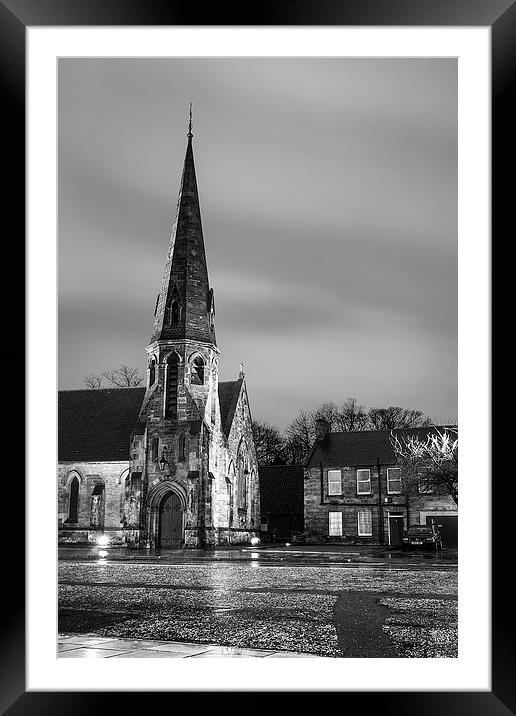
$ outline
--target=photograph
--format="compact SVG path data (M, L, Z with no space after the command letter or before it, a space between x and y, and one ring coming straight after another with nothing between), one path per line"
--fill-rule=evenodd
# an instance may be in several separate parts
M458 318L458 111L458 57L103 57L59 56L57 70L57 539L58 661L74 658L230 658L393 659L458 660L459 481Z

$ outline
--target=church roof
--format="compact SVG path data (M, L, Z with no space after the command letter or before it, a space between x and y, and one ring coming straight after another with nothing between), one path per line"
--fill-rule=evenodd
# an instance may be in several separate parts
M190 128L175 218L160 291L156 304L154 326L151 341L175 339L188 339L215 344L214 315L214 298L209 283L201 219L199 199L193 155L191 127Z
M129 459L130 440L132 433L141 434L145 431L145 425L138 422L139 413L145 393L145 388L134 388L116 389L90 389L59 391L58 398L58 460L63 462L76 461L116 461ZM225 435L229 435L242 385L243 378L235 381L221 382L218 387L222 429Z
M280 465L278 466L259 466L259 472L261 513L263 517L268 514L293 514L297 513L304 514L304 471L302 465Z
M244 379L240 378L235 381L219 382L218 387L219 401L221 417L221 423L222 429L226 437L229 435L242 385Z
M368 431L329 432L322 441L316 441L307 462L307 467L315 467L321 464L325 467L338 466L346 466L375 465L379 459L381 464L395 464L396 458L390 440L391 430L366 430ZM415 435L424 440L428 434L446 426L428 426L430 427L400 429L392 430L395 435Z
M145 392L145 388L127 388L123 389L101 389L60 391L58 395L58 461L119 461L128 460L131 433L137 422L141 405Z

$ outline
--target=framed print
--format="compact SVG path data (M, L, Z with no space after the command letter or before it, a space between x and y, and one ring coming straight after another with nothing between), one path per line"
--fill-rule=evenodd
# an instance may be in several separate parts
M4 0L0 6L2 71L9 141L7 213L25 210L27 239L27 463L25 497L26 578L9 579L2 658L2 709L12 715L67 709L81 714L124 692L185 691L344 691L390 711L504 713L516 710L512 604L501 583L507 566L510 521L500 519L500 494L492 470L490 368L491 235L501 235L510 187L500 176L510 154L508 97L514 57L514 7L510 2L470 3L383 2L261 5L245 14L226 6L196 18L190 9L153 3L56 3ZM457 502L441 502L417 481L417 522L402 496L407 478L378 445L337 462L319 447L332 429L326 415L313 413L311 448L271 462L259 475L255 416L292 428L295 412L348 398L331 390L341 381L364 387L366 405L410 405L417 384L426 381L428 399L414 428L461 425L461 504L458 558L408 568L400 552L414 530L439 545L457 530ZM275 662L265 658L207 661L148 659L151 641L222 645L204 656L318 656ZM263 507L263 484L278 475L299 485L303 528ZM93 657L84 641L55 655L58 631L88 634L112 644L111 658L62 658L66 653ZM8 569L23 562L20 486L10 513ZM141 380L121 395L113 366L122 345L132 366L142 359ZM107 417L98 400L125 401L138 398L127 438L118 412ZM167 234L177 175L182 175L172 239L163 265L164 246L137 237ZM116 551L132 547L142 576L124 592L127 563ZM94 621L104 607L107 584L125 617ZM368 408L364 433L399 429L386 422L373 426L375 408ZM160 605L170 599L183 615L171 628ZM148 641L125 660L122 641L130 638ZM410 582L396 612L390 585ZM320 361L321 384L311 394L309 367ZM71 435L67 456L57 453L57 432ZM214 331L229 338L226 369ZM185 412L188 431L163 432ZM154 599L152 610L128 620L127 613ZM345 548L349 553L347 572L331 559ZM411 330L389 323L398 306ZM317 530L324 532L325 555L309 557L319 544ZM218 245L213 250L204 215L210 215ZM368 344L363 339L365 317L376 326ZM166 586L174 569L185 577L171 590ZM354 141L336 141L348 121ZM232 554L212 558L202 554L226 546ZM179 547L182 555L169 558L160 550ZM200 225L199 200L203 207L206 255ZM343 253L342 232L356 241ZM390 170L370 181L381 161ZM88 543L79 560L74 539ZM164 277L156 299L156 265ZM493 282L493 299L509 284ZM360 595L355 582L372 581ZM268 633L281 622L281 639ZM191 283L181 283L183 261ZM317 581L332 585L323 597ZM452 627L458 597L458 630ZM354 342L361 359L349 357ZM436 607L445 621L431 620Z

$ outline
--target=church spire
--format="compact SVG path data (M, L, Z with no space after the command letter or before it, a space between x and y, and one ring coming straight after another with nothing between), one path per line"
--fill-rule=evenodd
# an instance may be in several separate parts
M187 146L174 224L159 296L156 305L154 327L151 342L158 340L190 339L215 344L214 313L213 291L209 286L208 274L206 261L192 144L192 112L190 103Z

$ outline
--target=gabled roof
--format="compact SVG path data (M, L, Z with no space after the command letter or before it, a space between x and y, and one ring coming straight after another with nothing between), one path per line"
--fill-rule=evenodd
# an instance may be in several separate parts
M379 459L380 464L393 464L397 461L390 441L391 436L391 430L371 430L367 431L339 432L328 433L322 441L315 443L307 462L307 467L315 467L321 464L325 467L338 466L348 466L375 465ZM397 429L392 431L396 435L411 435L416 434L424 440L428 434L447 426L430 426L422 428Z
M304 471L302 465L280 465L278 466L259 466L260 499L261 513L265 517L267 513L276 514L283 514L304 513Z
M218 382L218 390L222 429L227 438L230 432L243 381L240 377L237 381Z
M121 461L129 459L131 433L136 426L141 405L145 392L145 388L128 388L124 389L103 389L60 391L58 395L58 461Z
M125 389L109 389L58 391L58 461L98 461L129 460L131 433L143 434L146 425L138 422L139 415L146 388L127 388ZM241 378L235 381L221 382L218 387L222 428L225 435L229 436L243 382Z

